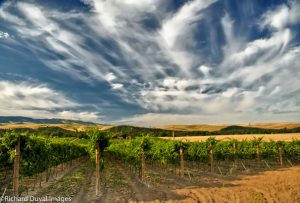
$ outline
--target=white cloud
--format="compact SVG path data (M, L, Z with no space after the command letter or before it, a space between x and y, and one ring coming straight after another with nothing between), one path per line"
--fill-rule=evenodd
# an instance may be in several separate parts
M194 0L196 1L191 1L187 3L176 13L169 19L165 20L160 31L160 34L166 42L167 46L171 48L175 46L177 38L181 35L187 34L187 33L193 29L194 23L200 20L202 16L200 12L200 11L204 9L216 1L214 0L205 1L201 0Z
M96 122L100 120L99 114L98 116L95 112L84 112L66 111L61 111L63 112L59 112L56 114L55 115L56 118L65 119L78 120L87 121Z
M117 83L113 83L111 85L113 90L114 89L119 89L123 88L123 84Z
M2 109L36 109L34 108L43 109L49 109L49 110L58 108L73 107L77 105L68 99L63 95L43 85L37 85L29 84L25 82L17 83L6 81L0 81L0 101Z
M151 9L151 6L156 5L161 1L159 0L146 0L142 1L138 0L129 0L123 1L119 0L119 2L124 2L124 4L127 4L132 6L141 7L145 9L149 9L149 6Z
M6 39L10 37L10 35L6 32L4 32L0 31L0 38L2 38Z
M210 71L211 71L211 68L205 65L201 65L199 68L199 72L200 71L205 75L203 76L208 76Z
M22 82L0 81L0 115L23 116L28 116L36 118L52 118L75 119L93 121L99 121L100 117L96 113L86 112L76 112L72 110L64 110L67 109L75 109L80 107L81 105L75 102L68 98L62 93L54 90L44 85L38 84L33 84L26 82Z
M117 77L112 73L108 73L108 75L107 73L105 77L108 82L110 82L116 79Z
M135 125L147 127L158 127L164 125L189 124L189 125L194 124L225 124L223 123L230 124L240 124L261 122L263 123L267 121L279 122L286 121L293 121L298 120L299 113L284 113L279 115L281 116L274 117L274 114L270 113L266 113L258 117L257 115L250 115L246 111L245 113L231 114L214 115L200 114L172 114L154 113L150 113L137 115L130 117L124 118L116 122L116 124L120 124Z
M286 29L280 32L276 32L268 39L260 39L250 42L246 45L245 49L239 52L234 53L227 60L233 64L234 64L234 71L226 78L230 81L239 78L243 78L243 82L246 84L250 84L266 74L270 74L281 68L283 68L288 64L282 65L283 59L289 56L287 49L289 43L292 39L292 35L290 29ZM236 68L238 67L244 67L242 68ZM286 63L290 63L290 61Z
M0 7L0 18L1 18L11 23L12 24L19 26L23 26L26 25L26 24L23 19L18 17L18 16L15 15L10 13L11 12L7 12L7 8L8 9L12 6L12 2L8 1L7 1L3 3L2 4Z
M234 22L231 18L228 13L224 13L226 14L221 18L221 24L224 32L226 44L223 47L224 60L223 62L226 66L232 63L227 61L227 58L234 53L238 51L245 42L245 40L243 36L239 36L236 34L235 33L234 26Z
M163 21L161 30L159 30L160 44L166 51L170 57L182 70L186 75L189 69L199 62L199 56L197 56L188 50L187 44L192 44L196 37L193 32L196 26L196 22L201 20L204 16L202 15L201 11L208 7L216 1L214 0L209 0L205 1L201 0L195 0L187 3L177 12L169 18L168 18ZM185 40L179 39L181 37Z
M276 9L268 12L263 16L263 20L261 26L268 26L276 30L281 30L285 28L290 25L296 24L296 23L300 22L300 5L296 1L292 1L291 0L290 5L282 5L280 6Z

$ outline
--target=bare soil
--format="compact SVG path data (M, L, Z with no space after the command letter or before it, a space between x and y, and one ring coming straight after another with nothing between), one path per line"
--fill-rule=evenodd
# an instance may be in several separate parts
M241 173L228 175L223 168L224 175L216 174L205 171L186 171L185 176L179 176L178 172L178 168L163 167L159 167L148 165L146 172L146 179L143 183L139 179L137 169L131 169L123 163L118 161L111 160L106 163L106 167L101 173L101 194L97 197L95 194L94 173L87 173L86 183L81 185L81 190L71 201L76 203L83 202L101 202L106 203L117 202L147 202L151 203L162 202L181 202L185 203L196 202L248 202L283 202L296 203L300 202L300 166L296 166L283 168L273 168L273 170L266 171L266 169L257 169L246 170Z
M111 157L107 156L104 165L105 166L101 172L101 181L100 196L95 195L95 165L90 161L79 162L75 168L72 167L63 174L62 178L54 179L47 185L46 184L32 195L45 196L45 195L56 196L72 197L72 202L77 203L99 202L104 203L116 203L131 202L129 203L146 202L152 203L165 202L169 203L178 202L186 203L201 202L216 202L221 203L230 202L281 202L296 203L300 202L300 165L292 166L288 162L284 162L284 167L279 166L278 161L268 161L268 165L263 161L258 162L254 160L231 162L216 162L215 174L210 172L210 166L204 163L188 162L185 163L185 172L184 176L179 176L179 166L171 165L162 166L158 164L147 163L145 181L140 181L138 168L128 165Z
M208 187L186 188L178 189L174 190L174 192L181 195L186 196L186 199L178 201L166 201L169 202L242 202L246 203L251 202L286 202L293 203L300 202L300 166L274 171L269 171L265 172L255 175L251 175L241 176L240 179L231 181L224 181L224 186L220 187Z

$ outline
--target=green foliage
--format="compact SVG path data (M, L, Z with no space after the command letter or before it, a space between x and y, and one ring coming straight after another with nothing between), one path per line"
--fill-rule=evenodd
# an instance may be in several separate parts
M28 133L19 133L14 131L12 132L6 132L1 136L0 141L0 167L7 166L12 166L15 153L15 147L18 137L20 137L21 144L20 148L21 152L20 167L20 171L21 175L28 176L41 172L45 170L50 167L57 165L61 163L69 161L87 154L86 145L80 142L70 142L70 139L52 138L47 138Z
M98 144L100 149L101 154L102 154L100 158L102 159L100 161L102 164L103 160L103 151L109 146L109 142L111 137L109 132L105 131L102 131L96 128L87 131L88 138L89 136L89 141L88 150L91 158L94 159L96 155L95 152L96 145Z
M284 145L284 141L278 141L277 140L276 145L278 149L283 147Z
M260 145L261 141L262 143L263 137L253 137L253 140L252 141L254 145Z
M181 136L203 136L212 135L210 136L219 135L225 135L246 134L264 134L287 133L298 133L300 132L300 128L286 129L288 128L278 129L267 129L250 127L236 126L229 126L217 131L210 132L208 131L174 131L176 137ZM112 134L112 137L123 137L124 139L130 137L132 138L139 137L142 135L146 134L150 137L172 137L173 135L173 130L166 130L155 128L148 128L129 126L116 126L106 130Z
M139 157L141 143L141 139L139 137L138 139L128 140L123 141L119 140L113 140L108 148L108 151L115 156L129 164L136 165L138 165L140 160Z
M88 131L87 134L89 136L91 148L94 149L95 149L97 143L99 144L100 150L101 151L103 152L105 148L109 146L109 144L110 136L108 132L99 130L95 128Z
M23 146L21 149L21 172L25 175L32 175L36 173L41 172L45 170L50 167L63 163L82 156L87 154L86 146L75 143L72 143L64 140L46 139L38 137L30 136L23 142Z
M176 141L155 139L151 139L151 148L148 150L146 158L151 161L156 161L164 165L170 163L178 163L180 157L179 152L180 147L181 145L184 149L185 147L185 146L182 142Z
M148 151L150 149L150 145L149 136L143 136L141 139L140 147L140 151L143 150L144 151Z
M5 143L3 138L1 136L0 141L0 168L3 167L10 166L12 164L10 156L10 149L8 148L7 147Z
M181 142L170 140L163 140L155 138L147 138L147 150L145 150L145 157L148 162L156 162L164 165L170 163L175 164L179 164L179 150L182 145L184 149L184 159L190 161L197 161L207 163L209 162L210 145L213 145L214 160L255 159L256 157L256 146L259 142L260 150L260 154L262 159L278 158L278 148L276 142L265 142L258 138L255 142L246 140L240 141L235 140L223 141L217 141L213 138L212 138L205 142ZM136 165L140 165L139 155L141 144L143 138L134 138L136 139L121 141L123 140L114 140L109 147L108 150L111 154L114 154L117 158L121 159L127 163ZM290 142L283 142L282 147L283 153L285 157L294 160L300 160L300 141L296 140ZM236 149L235 153L233 146L234 142Z
M26 128L17 128L12 130L10 129L0 129L0 137L7 132L10 133L19 133L17 134L26 133L35 134L39 136L46 137L51 137L49 138L58 137L71 137L84 138L88 138L88 137L85 132L81 132L76 130L74 131L67 130L59 127L40 127L36 129Z
M214 146L217 142L216 138L214 137L210 137L205 141L208 143L210 144L208 145Z
M300 140L294 140L291 142L284 142L283 148L283 152L286 158L287 157L289 159L295 159L300 160Z
M40 127L33 132L40 135L40 136L51 137L71 137L84 138L88 138L85 132L81 132L76 130L74 131L67 130L59 127Z
M207 163L209 160L209 154L210 144L207 142L189 142L188 145L186 159L190 161L197 161Z

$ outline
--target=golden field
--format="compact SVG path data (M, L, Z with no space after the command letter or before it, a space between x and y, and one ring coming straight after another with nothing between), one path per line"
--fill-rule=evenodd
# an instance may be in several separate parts
M300 133L289 133L285 134L253 134L233 135L221 135L213 136L218 140L226 140L235 139L239 141L244 140L253 140L253 138L263 137L263 140L266 141L272 141L270 140L277 141L290 141L294 139L300 140ZM206 141L209 137L213 137L211 136L186 136L182 137L160 137L163 139L168 139L184 141L191 141L195 142L200 141Z
M298 122L281 122L277 123L262 123L234 124L205 124L185 125L169 125L159 126L157 127L163 129L167 130L184 131L217 131L229 126L238 125L236 126L251 127L256 128L275 129L279 129L286 128L288 129L300 127L300 123Z

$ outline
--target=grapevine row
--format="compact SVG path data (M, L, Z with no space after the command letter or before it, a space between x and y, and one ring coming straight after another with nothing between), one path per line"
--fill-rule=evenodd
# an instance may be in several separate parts
M157 162L161 164L178 164L180 157L180 146L182 146L184 151L183 155L185 160L190 161L196 161L206 163L210 162L211 145L213 140L213 148L214 160L229 160L242 159L246 160L257 159L257 145L259 150L259 158L264 159L278 159L281 152L286 158L298 161L300 160L300 140L296 140L284 142L277 142L273 141L269 142L265 142L260 140L248 141L238 141L234 140L228 141L218 141L211 139L205 142L184 142L169 140L164 140L153 138L148 138L144 148L145 158L148 161ZM108 149L110 153L130 164L139 165L140 163L141 142L143 138L136 138L134 139L125 141L117 140L112 141Z
M82 156L87 154L86 146L83 143L71 142L67 139L62 139L46 138L28 134L24 133L20 134L12 132L8 132L4 134L4 136L0 137L0 168L3 167L12 166L14 160L15 152L15 148L17 141L18 137L20 137L20 150L21 154L20 163L20 171L21 175L26 176L30 176L34 174L42 172L49 168L71 160Z

